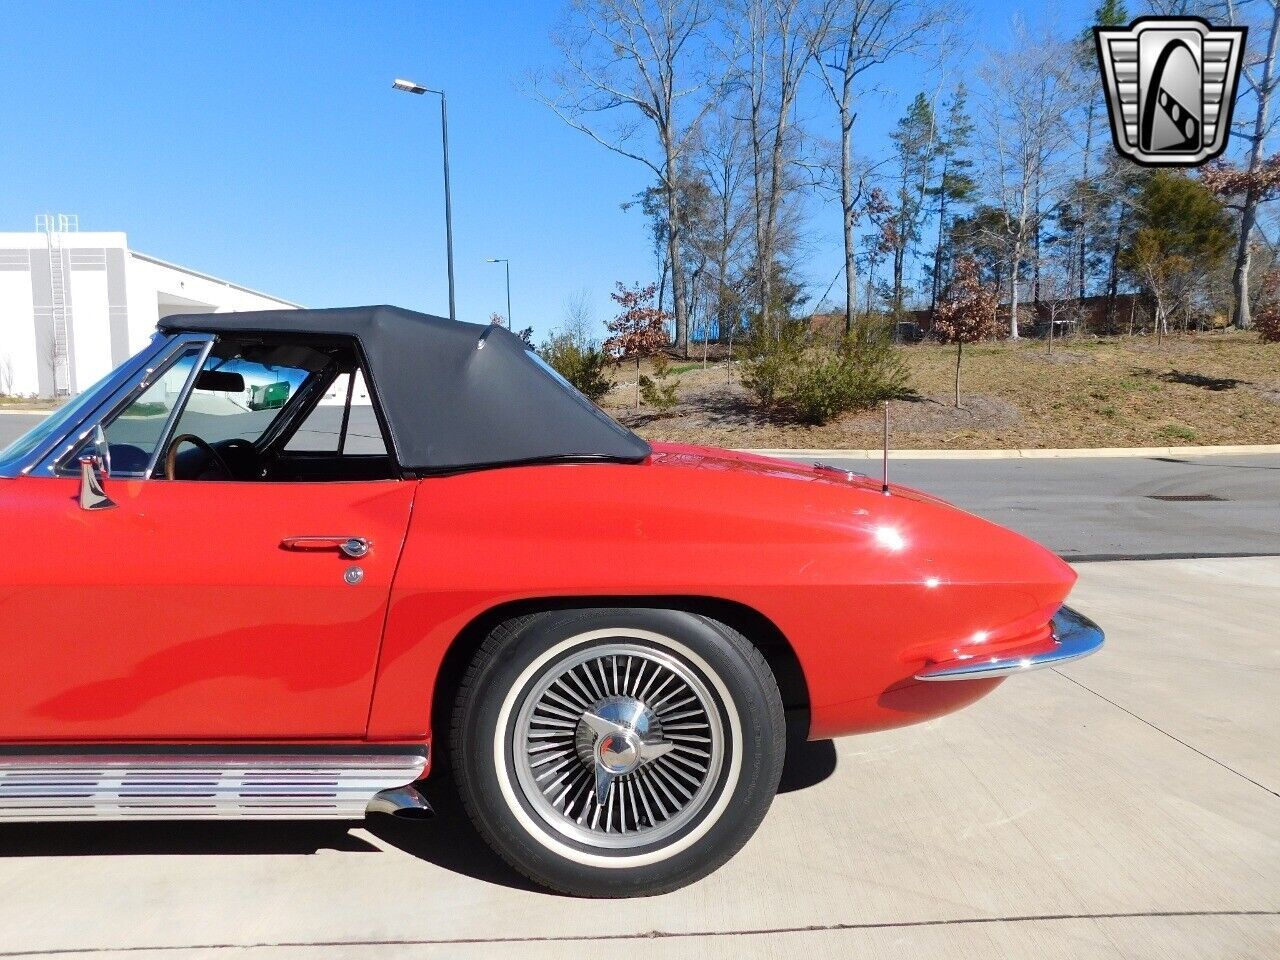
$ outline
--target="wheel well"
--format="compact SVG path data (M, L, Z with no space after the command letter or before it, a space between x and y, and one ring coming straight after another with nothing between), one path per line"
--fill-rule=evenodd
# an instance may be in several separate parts
M433 764L447 759L448 737L444 735L451 722L454 696L471 661L484 639L499 624L516 617L557 610L589 608L636 607L678 610L716 620L738 631L759 649L773 672L787 715L790 740L806 738L809 725L809 694L803 670L791 644L774 623L756 610L743 604L714 598L682 596L588 597L533 598L500 605L478 616L461 631L447 651L437 675L432 698L432 742Z

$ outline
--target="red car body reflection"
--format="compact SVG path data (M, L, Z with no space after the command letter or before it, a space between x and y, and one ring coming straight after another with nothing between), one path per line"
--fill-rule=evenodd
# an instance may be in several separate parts
M456 645L503 616L533 604L649 603L701 611L748 625L787 651L799 669L789 705L808 707L811 739L888 728L939 716L987 694L1000 678L929 684L912 678L925 667L981 654L1035 654L1054 645L1049 626L1076 578L1061 559L1018 535L904 487L886 494L866 478L722 451L658 443L644 464L573 463L507 467L416 479L320 484L112 481L116 510L91 515L77 508L75 480L41 477L0 480L9 543L25 546L7 555L0 593L0 646L22 649L23 672L0 701L0 736L11 742L237 741L430 742L435 691ZM345 560L330 551L302 557L281 550L282 539L307 532L342 535L357 529L373 542L358 591L340 582ZM314 530L318 515L333 529Z

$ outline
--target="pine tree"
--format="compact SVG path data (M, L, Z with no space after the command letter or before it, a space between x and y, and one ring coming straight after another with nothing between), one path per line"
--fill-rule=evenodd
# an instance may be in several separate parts
M1087 266L1090 226L1098 226L1099 214L1095 201L1099 193L1097 184L1092 180L1091 163L1094 147L1094 129L1102 92L1100 88L1098 92L1090 97L1086 107L1084 141L1081 157L1081 178L1075 189L1077 208L1075 216L1078 295L1081 302L1086 298L1088 271ZM1093 23L1103 27L1125 26L1131 20L1124 0L1104 0L1094 12ZM1092 26L1082 30L1076 45L1076 59L1082 71L1095 71L1097 64L1096 42Z
M937 123L932 104L921 92L915 98L891 135L898 164L896 193L893 211L882 229L885 245L893 254L893 279L892 310L896 318L902 314L905 296L905 275L912 249L920 238L926 192L932 180L938 145Z
M955 207L970 202L977 192L977 183L972 174L973 162L969 155L974 133L974 125L966 109L967 91L962 82L955 89L946 107L946 124L938 143L937 153L940 169L938 181L927 189L928 195L936 201L937 237L932 269L931 317L936 309L939 293L943 285L943 259L944 241L955 218Z

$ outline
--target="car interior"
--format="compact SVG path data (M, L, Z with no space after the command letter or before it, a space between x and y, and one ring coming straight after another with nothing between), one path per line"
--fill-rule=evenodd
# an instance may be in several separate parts
M355 342L344 338L255 335L217 338L199 370L192 372L203 350L198 344L179 354L149 385L104 423L112 474L165 480L267 482L333 482L394 479L399 475Z

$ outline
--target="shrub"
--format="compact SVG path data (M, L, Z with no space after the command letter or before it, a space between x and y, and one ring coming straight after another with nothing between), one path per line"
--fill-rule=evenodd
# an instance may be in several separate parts
M656 408L665 413L677 404L676 392L677 386L676 376L665 353L658 353L653 360L653 376L643 375L638 380L641 397L644 403Z
M864 317L855 322L852 332L843 339L842 349L850 358L853 379L855 406L871 406L883 401L902 397L909 392L909 374L907 365L894 345L892 323L874 317Z
M1271 304L1265 306L1257 312L1253 318L1253 323L1263 342L1273 343L1280 342L1280 305Z
M545 361L571 384L593 402L599 402L614 385L607 372L610 365L609 359L595 343L583 339L570 332L558 332L552 334L538 351Z
M742 382L765 408L774 408L788 393L796 371L803 358L805 333L803 325L789 321L774 335L757 327L753 329L747 341L744 358L741 363Z
M845 412L870 407L882 401L906 394L908 381L907 368L893 345L889 326L881 321L865 318L859 321L852 332L836 341L818 338L806 345L803 327L797 324L783 330L776 340L754 346L744 364L744 382L766 407L786 407L800 422L823 424Z
M1159 432L1162 436L1173 439L1178 439L1188 441L1192 441L1196 438L1196 434L1195 430L1187 426L1180 424L1168 424L1160 428Z
M1261 304L1252 317L1253 325L1258 331L1262 342L1280 342L1280 268L1273 267L1264 274L1261 283Z

